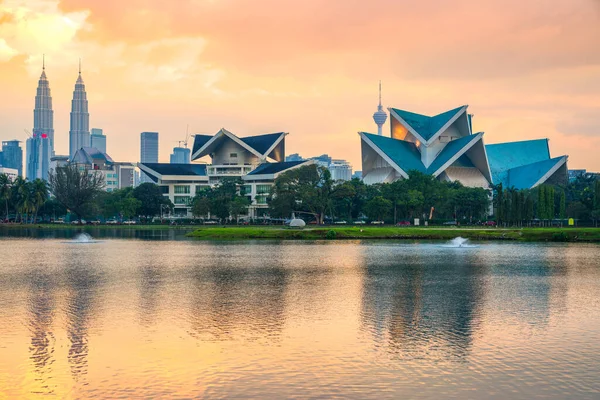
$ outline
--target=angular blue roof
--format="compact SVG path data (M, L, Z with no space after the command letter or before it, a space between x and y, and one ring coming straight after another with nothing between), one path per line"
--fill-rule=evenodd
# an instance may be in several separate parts
M267 134L254 136L239 138L246 144L254 149L261 154L265 154L272 146L280 136L284 134L282 131L278 133Z
M192 155L196 152L210 140L213 136L209 135L204 135L196 134L194 137L194 142L192 150Z
M460 107L456 108L434 116L428 116L410 112L403 110L392 108L393 112L397 114L400 117L425 140L429 140L448 122L459 112L463 109L464 105Z
M92 147L82 147L76 151L76 152L73 156L72 162L79 163L89 163L89 164L93 163L93 160L104 160L105 163L110 164L114 163L111 157L107 154L102 152L96 148Z
M555 166L560 162L566 158L562 156L525 165L508 170L507 178L508 176L507 182L502 182L506 188L513 187L516 189L528 189L532 187ZM493 182L497 184L501 182Z
M264 163L260 165L254 170L247 174L247 176L252 175L275 174L286 170L293 167L297 166L306 162L305 160L303 161L292 161L273 163Z
M501 183L508 184L508 170L526 165L551 159L548 144L548 139L533 140L495 144L485 145L493 181L496 184Z
M421 155L415 144L410 142L391 138L363 132L360 133L364 135L387 156L395 163L406 172L413 170L425 173L427 170L421 160Z
M434 173L441 167L458 153L464 148L470 144L480 139L483 134L481 133L467 136L454 140L450 141L442 150L434 160L428 168L428 173Z
M139 163L142 165L156 172L161 175L172 175L195 176L206 176L206 165L202 164L181 164L159 163Z

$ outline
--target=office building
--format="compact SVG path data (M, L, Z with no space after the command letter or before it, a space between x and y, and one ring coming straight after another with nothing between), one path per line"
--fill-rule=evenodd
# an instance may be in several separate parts
M26 178L29 180L42 179L47 181L50 168L51 153L51 149L49 137L45 134L39 136L35 135L26 140L26 152L27 156L26 165Z
M116 162L107 154L91 147L85 147L78 150L74 156L70 159L69 163L77 165L80 169L84 169L102 175L105 184L104 188L107 192L111 192L115 190L133 186L134 182L134 176L135 164L126 162Z
M90 143L90 147L96 148L100 151L104 153L106 153L107 152L106 147L106 137L103 133L103 129L93 128L91 130Z
M158 163L159 153L159 136L158 132L141 132L141 138L140 161L142 163ZM142 172L140 178L140 183L144 183L152 181L146 174Z
M170 163L173 164L189 164L190 162L191 153L190 149L183 147L174 147L173 152L170 156Z
M12 140L8 141L2 141L2 161L0 165L6 168L16 169L19 176L23 176L23 152L18 140Z
M33 136L38 137L45 135L48 139L52 155L54 152L54 137L53 114L53 109L50 85L45 72L45 60L44 58L42 73L38 82L38 86L36 91L34 111Z
M7 175L10 180L13 181L19 176L18 172L19 171L13 168L9 168L0 166L0 175Z
M352 167L350 163L345 160L333 159L331 163L329 164L328 168L331 174L332 180L337 181L341 180L342 181L347 181L352 179Z
M196 193L204 188L218 184L224 178L241 178L244 182L239 193L248 197L251 203L247 216L253 218L264 216L268 212L267 197L275 178L286 171L305 165L315 164L313 160L301 161L285 161L285 132L246 137L239 137L222 128L216 135L195 135L192 153L192 162L208 156L212 159L210 164L177 164L139 163L140 170L148 175L151 180L160 186L162 191L175 205L174 215L191 217L191 202Z
M90 147L91 142L90 140L89 121L88 102L84 82L81 75L81 62L79 68L79 73L76 82L73 94L70 117L69 146L69 157L72 158L79 149L86 147Z

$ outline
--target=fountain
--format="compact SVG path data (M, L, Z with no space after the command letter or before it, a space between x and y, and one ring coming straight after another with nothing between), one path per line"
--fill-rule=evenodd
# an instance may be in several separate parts
M91 235L90 235L86 233L79 233L72 240L64 243L83 244L98 243L98 241L94 240Z
M453 239L448 243L442 247L457 248L472 248L477 247L477 246L469 244L469 240L465 238L459 237L457 237Z

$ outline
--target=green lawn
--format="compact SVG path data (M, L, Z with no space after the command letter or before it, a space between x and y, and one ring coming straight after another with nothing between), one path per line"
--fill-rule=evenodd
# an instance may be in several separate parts
M531 241L571 241L600 242L600 228L535 228L513 229L483 228L463 228L387 227L323 227L305 228L301 230L281 227L265 227L249 226L247 227L201 227L188 234L188 236L201 239L306 239L310 240L327 239L425 239L448 240L459 236L474 240L508 240Z

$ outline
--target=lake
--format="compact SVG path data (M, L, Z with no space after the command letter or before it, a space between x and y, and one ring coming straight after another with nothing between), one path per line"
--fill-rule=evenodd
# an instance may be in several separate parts
M474 248L448 248L443 243L366 241L296 242L215 242L179 240L101 239L96 243L78 243L63 239L3 238L0 245L0 399L48 397L59 398L355 398L359 399L440 398L557 398L600 398L600 246L588 244L479 243Z

